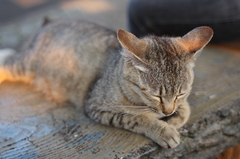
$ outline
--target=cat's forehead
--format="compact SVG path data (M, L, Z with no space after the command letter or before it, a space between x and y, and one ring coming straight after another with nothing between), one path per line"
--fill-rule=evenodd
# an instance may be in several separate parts
M172 70L164 69L166 70L155 68L157 69L153 69L147 73L145 73L142 77L142 79L144 82L146 84L153 94L170 95L170 96L176 94L182 90L180 89L186 89L186 88L188 85L190 79L189 72L183 69L184 70Z
M170 67L166 67L162 68L157 67L152 69L149 72L144 74L143 78L150 83L152 83L153 86L152 87L158 86L163 84L166 85L178 85L183 82L186 81L187 76L188 72L185 68L181 68L179 69Z
M146 51L154 53L160 53L171 56L171 55L175 55L176 56L180 54L184 51L184 48L176 42L176 38L167 37L149 36L145 38L146 42L147 40L148 46Z
M145 52L145 60L152 64L157 62L158 63L161 65L165 61L164 63L168 62L170 64L173 62L179 62L184 61L184 49L177 43L176 43L174 38L150 36L146 38L147 44L147 48Z
M181 85L186 81L187 81L186 76L187 73L188 75L188 70L186 66L186 64L182 57L183 55L182 56L183 49L179 45L175 43L174 39L175 38L150 36L151 37L147 37L146 41L148 42L148 46L145 53L145 59L151 68L151 70L143 76L148 83L150 87L158 91L160 88L164 88L169 92L176 92Z
M159 71L157 70L163 71L167 70L173 72L180 71L185 68L186 64L184 60L184 58L183 49L174 42L174 39L170 38L161 38L154 36L149 36L151 37L147 40L148 44L147 48L145 52L145 56L144 61L145 61L151 66L154 71Z

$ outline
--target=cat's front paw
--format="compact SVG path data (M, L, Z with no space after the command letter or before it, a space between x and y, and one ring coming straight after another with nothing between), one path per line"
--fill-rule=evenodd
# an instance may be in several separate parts
M179 133L176 129L176 128L170 125L167 125L161 129L158 135L159 135L159 137L156 142L161 146L165 148L173 148L179 145L180 141L180 137Z
M168 124L173 126L177 129L178 129L184 125L187 121L190 115L190 108L187 102L185 104L181 105L177 111L172 115L168 117L167 118L167 122Z
M186 122L183 122L179 116L172 116L174 117L169 117L169 119L167 121L168 124L173 126L177 129L181 128L185 123Z

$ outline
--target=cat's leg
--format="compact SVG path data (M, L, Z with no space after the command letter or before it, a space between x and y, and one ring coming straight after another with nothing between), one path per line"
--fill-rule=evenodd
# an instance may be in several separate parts
M30 71L33 70L28 68L32 67L19 61L14 61L16 62L4 64L3 66L0 66L0 84L5 81L16 82L23 82L23 83L32 85L36 90L42 92L48 100L57 104L62 103L64 103L66 100L64 89L60 87L55 87L54 83L49 83L51 82L48 77L42 78L41 76L37 76L36 72L34 71Z
M9 81L13 82L20 81L26 83L32 83L33 79L33 73L32 71L28 71L31 66L26 62L24 62L24 58L18 58L18 54L16 54L12 53L11 55L7 56L5 60L4 61L2 65L0 65L0 83L2 83L4 81Z
M12 67L8 65L4 66L6 65L3 66L0 66L0 83L4 82L5 81L9 81L13 82L20 81L22 82L31 84L32 82L32 76L23 74L22 75L20 70L14 67Z
M156 118L154 114L150 113L134 114L128 112L128 113L118 111L110 110L112 108L108 107L108 109L104 110L99 109L99 107L94 107L96 108L87 108L86 114L92 119L97 122L105 125L109 125L120 128L123 128L130 131L145 135L147 137L151 139L155 142L161 146L165 148L173 148L177 146L180 142L180 136L178 132L174 126L172 126L165 122Z
M66 92L64 88L60 83L55 76L53 78L51 67L47 69L45 68L44 61L41 61L41 65L37 65L40 61L34 57L38 57L31 54L16 54L10 50L5 50L4 52L0 50L0 62L3 61L0 64L0 84L5 81L16 82L23 82L23 83L32 85L34 89L43 93L48 100L57 104L66 102L67 101L66 96ZM56 72L58 71L57 69ZM58 70L61 71L63 70Z
M167 118L167 123L173 126L177 129L183 126L187 121L190 115L190 107L187 101L185 102L181 105L178 108L176 112L176 114L175 112L172 116L168 117Z

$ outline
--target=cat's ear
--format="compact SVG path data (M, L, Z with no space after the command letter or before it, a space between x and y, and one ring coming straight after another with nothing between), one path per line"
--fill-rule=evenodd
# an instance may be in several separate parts
M140 60L143 56L144 58L145 50L146 52L147 42L145 40L137 38L136 36L129 32L125 31L121 29L119 30L118 31L118 39L120 43L122 46L123 47L127 50L129 51L124 53L126 53L126 54L130 53L138 58L140 58Z
M145 72L148 71L148 67L146 63L142 60L144 58L146 49L147 47L147 43L145 40L137 38L136 36L129 32L128 32L121 29L119 30L118 31L118 39L123 48L127 49L126 50L121 52L122 55L126 58L132 63L134 67L141 71Z
M208 44L208 43L211 39L213 35L213 31L210 27L204 26L200 27L198 27L189 32L181 38L178 39L178 42L180 42L189 54L190 53L194 53L201 49Z

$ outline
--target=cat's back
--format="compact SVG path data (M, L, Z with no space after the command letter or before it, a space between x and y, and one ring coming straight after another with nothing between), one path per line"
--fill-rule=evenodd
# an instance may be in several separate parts
M56 96L64 96L71 101L78 101L79 106L80 105L79 101L83 101L85 95L90 87L96 80L102 76L108 64L113 58L117 58L120 56L118 52L120 46L115 32L95 24L83 21L53 21L44 26L35 36L31 42L25 46L25 50L22 55L16 56L8 60L9 64L12 60L17 68L24 68L24 74L34 74L34 82L36 87L42 90L47 90L43 87L46 81L54 92L61 95Z
M48 69L50 66L54 72L53 66L56 66L56 70L62 69L63 73L65 70L72 73L81 72L78 77L87 78L91 78L97 74L101 73L107 65L109 59L119 56L117 52L120 48L120 46L115 32L106 28L93 23L88 22L84 21L53 21L44 26L37 34L28 46L27 45L28 62L30 65L34 65L40 61L44 61L44 68Z
M99 54L106 52L107 49L118 48L119 44L116 35L116 33L111 30L105 28L96 24L84 21L53 21L44 26L40 32L36 35L34 41L33 39L32 46L35 48L47 48L51 49L55 47L59 47L63 49L68 49L73 48L81 54L83 54L91 52L95 52Z
M103 43L101 44L116 46L118 45L117 37L115 32L111 30L96 24L90 22L84 21L54 21L56 22L51 22L44 27L42 33L45 34L51 34L52 37L59 43L64 42L62 43L67 43L73 45L78 45L82 43L91 43L91 45L97 45Z

